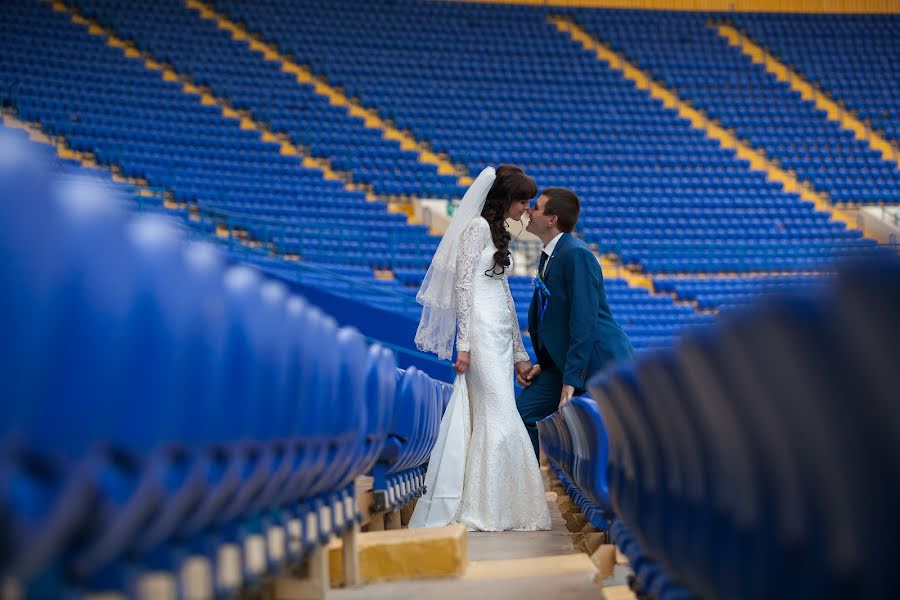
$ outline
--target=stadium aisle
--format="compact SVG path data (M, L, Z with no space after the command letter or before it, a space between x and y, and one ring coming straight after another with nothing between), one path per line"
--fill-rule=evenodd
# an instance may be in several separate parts
M556 502L556 494L548 491L547 496L552 522L552 530L540 532L468 532L468 552L469 564L465 575L459 578L407 580L364 585L351 589L332 589L328 597L333 600L376 600L424 598L431 600L457 600L461 598L482 598L520 600L543 597L567 600L601 598L601 585L605 597L618 599L635 598L626 586L627 569L618 566L615 576L602 582L595 582L595 568L587 555L575 549ZM546 485L549 489L546 467L542 467Z

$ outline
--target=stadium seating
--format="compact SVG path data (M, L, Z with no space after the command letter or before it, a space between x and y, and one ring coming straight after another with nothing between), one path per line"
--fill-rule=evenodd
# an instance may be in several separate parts
M824 290L773 297L706 330L683 335L672 349L646 355L594 378L589 387L603 417L609 440L609 485L611 505L643 555L675 590L685 588L699 597L879 597L897 586L898 564L890 549L897 522L894 500L900 479L897 462L897 349L900 264L895 259L848 265ZM652 597L667 597L647 574L641 590Z
M135 595L142 575L161 571L175 578L186 563L201 557L210 565L207 594L231 594L327 542L360 518L355 497L354 478L373 470L397 439L403 440L398 462L390 463L408 498L422 492L421 472L437 434L446 386L413 369L397 374L393 353L377 345L367 347L358 331L343 327L280 283L243 264L229 265L213 245L188 241L178 224L155 213L126 218L120 190L97 179L54 174L54 165L19 134L0 129L0 325L0 374L5 386L0 405L0 574L17 580L29 598L118 591Z
M404 373L398 373L398 390L393 419L393 427L373 470L376 510L383 511L400 507L424 492L425 468L431 450L437 439L441 418L450 386L444 383L434 384L425 376L412 367ZM424 436L415 433L425 432Z
M4 9L0 86L5 101L14 105L22 119L41 122L47 132L64 136L74 149L92 151L101 163L119 166L125 175L146 178L152 185L172 191L178 201L194 203L202 209L229 214L245 227L272 225L271 219L278 219L280 252L299 254L304 260L385 268L395 261L400 266L427 267L425 256L437 246L424 227L407 225L405 215L388 213L384 204L367 202L362 192L346 191L342 182L323 179L319 171L302 167L299 158L280 154L279 145L262 141L258 132L241 129L239 120L224 118L219 107L203 105L199 96L185 94L178 82L164 81L160 74L147 69L140 58L127 58L119 48L110 47L46 3L32 2ZM55 61L44 61L33 48L34 43L54 54Z
M633 571L633 578L630 582L630 587L646 597L669 600L688 600L700 597L681 586L676 584L660 566L648 557L631 531L625 526L621 520L615 519L610 527L610 535L612 540L627 558Z
M0 586L10 577L30 597L73 597L117 591L133 597L147 573L165 573L188 596L178 575L199 561L208 567L199 596L230 596L326 546L359 519L354 479L371 474L377 510L396 509L423 493L425 468L451 388L417 368L398 369L398 356L299 297L295 283L395 313L414 324L421 310L413 298L439 240L357 189L330 178L150 67L144 56L116 47L58 3L6 0L0 7L0 105L78 151L92 153L104 168L90 169L0 126ZM579 236L651 275L656 291L696 303L698 310L606 275L611 310L631 338L639 358L592 381L591 398L577 398L538 425L552 469L591 524L609 533L632 562L636 592L651 597L889 597L900 582L892 540L900 491L896 426L898 265L860 263L832 279L833 261L888 253L769 180L547 23L555 8L409 0L322 2L215 0L209 4L474 175L487 164L519 163L543 185L575 188L584 203ZM897 141L897 17L715 14L566 9L565 13L677 93L839 202L900 203L899 171L718 37L711 23L729 20ZM145 52L382 196L460 197L458 182L370 127L177 0L149 3L73 0L67 3ZM527 277L509 277L522 329L534 288ZM755 297L798 288L806 291L758 303ZM111 171L148 185L113 183Z
M712 279L704 279L676 277L655 277L654 282L656 291L671 293L684 300L695 300L701 309L724 311L745 307L753 303L759 296L780 291L821 286L830 278L826 275L810 274L812 275L774 275L762 277L728 277Z
M609 67L549 25L545 8L402 1L384 7L359 0L334 4L305 3L301 12L288 0L250 5L232 0L218 0L215 6L344 89L367 105L376 106L402 126L476 172L485 164L511 161L524 167L541 184L573 187L584 201L581 231L585 239L653 273L779 271L813 270L841 256L872 252L875 243L835 222L745 165ZM585 11L572 14L612 20L637 13L613 11ZM434 68L422 68L423 59Z
M462 191L453 176L438 175L435 166L418 162L415 152L402 150L398 141L384 139L377 129L366 128L361 118L349 118L344 109L330 105L327 99L315 93L312 85L300 84L276 62L265 60L260 53L249 51L246 44L235 42L227 32L218 28L215 23L200 18L181 1L171 0L151 4L141 3L124 4L107 0L79 0L76 4L84 14L112 27L123 36L193 79L196 83L206 86L219 96L227 98L238 108L247 109L277 131L288 133L295 142L311 148L316 156L332 157L332 164L338 169L352 172L356 180L372 184L379 193L433 197L459 197Z
M455 158L464 159L473 171L488 161L519 161L544 183L564 183L577 189L586 202L581 231L585 238L652 272L805 270L821 268L837 256L871 252L874 245L750 172L603 64L586 55L545 22L545 11L526 8L405 3L397 19L368 5L304 6L304 22L290 27L298 11L280 10L278 3L255 7L219 5L297 58L310 61L313 68ZM317 284L351 295L372 284L364 295L372 304L414 317L419 308L407 299L420 280L437 241L420 226L412 226L336 182L325 180L229 119L146 70L139 59L131 59L45 5L18 7L12 14L4 41L10 48L0 89L20 113L130 174L141 175L212 217L191 225L211 234L218 222L246 230L270 248L326 267ZM373 133L348 114L320 106L322 97L278 71L278 66L173 0L152 7L86 0L78 8L239 107L264 114L267 107L308 106L301 111L316 116L277 125L304 143L313 144L303 135L353 135L358 144L323 146L317 150L336 161L369 155L378 163L392 142L366 143ZM496 81L506 81L494 66L472 78L460 69L448 69L439 93L434 79L397 58L399 38L428 52L436 64L452 64L454 55L466 65L482 50L515 62L523 72L565 91L566 101L517 90L515 105L490 101ZM613 308L640 349L658 347L675 337L676 323L701 322L666 300L635 297ZM507 36L485 39L472 24L493 18L514 19L552 51L532 55ZM31 66L23 36L48 40L61 62ZM74 87L77 73L99 68L108 73L108 96ZM415 178L421 194L437 194L444 178ZM481 119L469 105L501 124L482 136L472 129ZM400 177L414 175L407 156L391 158ZM191 124L160 134L147 120ZM389 269L398 276L392 283L374 280L370 269ZM409 191L412 179L398 187L372 180L385 194ZM445 106L450 88L474 102ZM104 108L108 100L139 107L127 112ZM398 65L380 79L379 59ZM191 42L203 38L210 48L199 53ZM362 39L378 53L362 58ZM330 274L341 270L366 286ZM359 31L359 36L337 35L338 28ZM634 116L622 119L623 102ZM444 125L449 117L459 124L451 130ZM164 145L168 155L147 149ZM531 294L521 288L520 305ZM383 93L398 88L410 94Z
M565 487L567 492L585 516L586 520L599 530L608 532L612 516L612 510L609 500L606 470L608 447L606 431L596 403L588 397L577 397L563 407L562 411L553 414L537 423L541 448L548 458L552 469Z
M896 57L898 50L898 31L900 20L896 14L868 15L793 15L739 14L729 16L733 23L835 99L843 103L896 144L900 141L900 128L896 108L900 100L898 84L900 77Z
M900 200L900 169L895 162L888 162L865 141L856 139L851 131L830 120L809 100L802 100L799 93L744 55L718 34L712 23L728 17L706 13L619 11L615 12L581 11L574 16L590 31L654 76L659 81L756 148L760 149L819 190L828 193L833 202L855 203L859 202L897 204ZM893 19L866 19L876 36L866 41L874 76L897 85L897 67L889 66L898 49L896 40L888 39ZM829 42L816 49L803 44L804 40L814 36L815 26L807 30L805 24L818 22L817 18L780 17L782 35L789 35L793 26L807 33L799 39L792 36L784 45L803 49L803 54L813 60L823 52L829 63L840 51ZM841 26L848 31L859 31L862 24L857 18ZM743 17L737 22L760 23L754 17ZM861 61L858 50L851 53L851 61Z
M410 285L405 285L398 279L385 281L376 279L369 268L342 264L318 264L305 261L298 264L269 255L267 251L250 248L239 243L233 238L223 239L213 235L216 225L223 217L221 213L204 213L198 222L185 211L165 210L167 214L184 223L187 231L200 239L212 241L223 246L234 260L251 263L268 274L288 282L296 282L316 287L332 293L400 314L417 321L421 308L413 299L423 272L411 269L404 274ZM611 307L617 319L627 331L635 348L640 351L663 347L671 343L682 328L702 325L712 320L712 315L699 315L689 307L675 305L667 298L653 296L643 289L630 288L623 280L611 278L605 281ZM93 172L80 167L72 161L65 161L48 156L51 166L61 173L90 175L117 189L124 205L138 212L164 211L158 199L141 197L130 185L114 183L99 170ZM510 283L522 329L527 328L527 313L533 290L530 279L512 275ZM49 148L40 144L31 144L33 151L48 154ZM524 336L526 350L533 356L529 336Z

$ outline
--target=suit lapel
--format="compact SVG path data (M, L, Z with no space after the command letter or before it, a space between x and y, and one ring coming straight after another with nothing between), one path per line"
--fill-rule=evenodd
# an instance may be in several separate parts
M549 274L556 262L556 258L562 248L568 243L569 233L563 233L553 250L553 251L547 262L542 279L546 281Z

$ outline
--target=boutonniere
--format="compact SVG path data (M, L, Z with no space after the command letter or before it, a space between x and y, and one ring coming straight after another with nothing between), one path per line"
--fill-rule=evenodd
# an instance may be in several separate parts
M535 288L538 295L539 301L540 318L543 319L543 316L549 302L551 295L549 290L546 286L537 270L533 273L532 283Z

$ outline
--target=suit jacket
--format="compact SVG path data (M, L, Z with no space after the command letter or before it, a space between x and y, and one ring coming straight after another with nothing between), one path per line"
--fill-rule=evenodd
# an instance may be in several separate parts
M540 343L563 374L563 384L585 390L588 379L610 362L631 357L633 351L629 340L623 329L614 320L608 305L600 265L586 244L566 232L559 240L546 265L543 280L551 295L542 320L539 315L539 299L536 289L529 308L528 325L536 349Z

